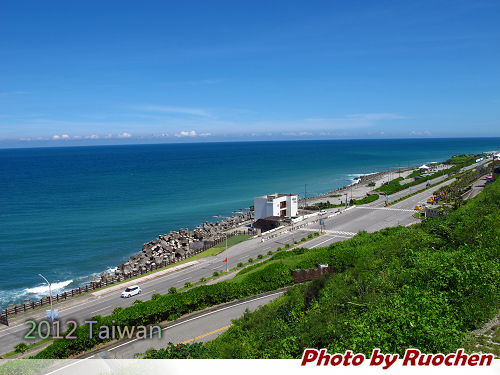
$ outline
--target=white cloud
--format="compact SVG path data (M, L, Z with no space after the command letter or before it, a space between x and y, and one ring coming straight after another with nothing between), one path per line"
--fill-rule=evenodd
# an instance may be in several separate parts
M120 138L130 138L131 136L131 134L125 133L121 134L118 134L117 137Z
M74 139L81 139L82 137L78 135L76 136L71 137Z
M58 140L62 138L61 137L57 135L55 135L51 138L54 140Z
M196 137L197 135L195 131L189 131L191 132L185 131L181 131L180 134L175 134L175 136L179 138L182 137ZM210 136L210 133L206 133L209 134Z
M112 138L112 134L109 134L103 137L106 139Z
M321 136L347 136L347 133L346 132L340 133L321 132L320 135Z
M146 106L142 106L137 108L142 110L153 111L171 113L177 113L194 115L213 118L215 117L204 110L195 108L176 107L166 106L162 106L148 105Z
M87 136L84 138L89 139L97 139L100 137L96 135L90 135L92 136Z
M419 132L413 131L408 135L415 136L432 136L432 135L429 131Z
M383 136L386 134L383 132L381 132L380 135Z
M198 135L201 137L207 137L211 136L211 133L202 133Z
M312 133L304 132L295 133L293 132L289 132L287 133L281 133L285 136L309 136L313 135Z
M255 136L260 136L260 135L256 133L252 133L253 138Z
M63 139L68 140L71 138L67 135L63 135L62 138Z

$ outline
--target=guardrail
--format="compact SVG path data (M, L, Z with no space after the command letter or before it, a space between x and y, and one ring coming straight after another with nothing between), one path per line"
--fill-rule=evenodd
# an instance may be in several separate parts
M105 279L98 281L93 281L83 287L76 288L69 291L52 296L52 302L55 303L86 293L138 276L140 276L188 258L207 250L212 247L226 240L226 235L212 241L208 241L203 247L198 250L191 250L189 256L182 256L178 258L163 260L159 264L153 263L134 269L129 273L121 275L111 275ZM33 310L50 304L51 297L47 295L38 301L31 301L25 300L23 304L10 304L6 309L1 311L0 316L0 324L8 325L8 317ZM236 235L247 235L252 234L250 230L235 230L227 234L227 239Z

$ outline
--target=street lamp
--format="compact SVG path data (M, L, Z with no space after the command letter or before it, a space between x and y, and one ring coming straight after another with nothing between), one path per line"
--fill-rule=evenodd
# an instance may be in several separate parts
M40 274L38 275L43 278L47 283L49 287L49 293L51 316L52 329L51 336L53 336L54 330L54 318L53 314L52 297L51 288L51 284L55 282L59 282L61 280L56 280L51 283L44 277Z
M352 185L354 184L351 183L350 187L351 191L351 202L352 200ZM348 182L352 182L351 180L345 180Z

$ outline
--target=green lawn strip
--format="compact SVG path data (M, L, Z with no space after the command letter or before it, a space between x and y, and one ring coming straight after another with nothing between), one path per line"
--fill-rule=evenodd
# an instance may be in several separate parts
M219 254L226 250L226 241L224 241L201 253L189 258L190 259L192 260L194 258L198 255L207 254L204 256L210 256ZM227 239L227 248L229 248L235 245L245 241L248 239L253 237L253 235L236 235Z
M44 339L34 343L27 345L26 351L28 351L33 348L41 345L53 340L51 337ZM2 355L3 358L8 358L21 353L14 351L9 352L9 353Z

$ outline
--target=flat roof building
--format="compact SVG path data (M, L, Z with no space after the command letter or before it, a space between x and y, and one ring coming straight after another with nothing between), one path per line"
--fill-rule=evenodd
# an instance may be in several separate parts
M298 196L293 194L280 194L276 193L272 195L267 195L260 197L254 197L254 208L255 220L271 216L286 217L293 217L297 216L298 204Z

